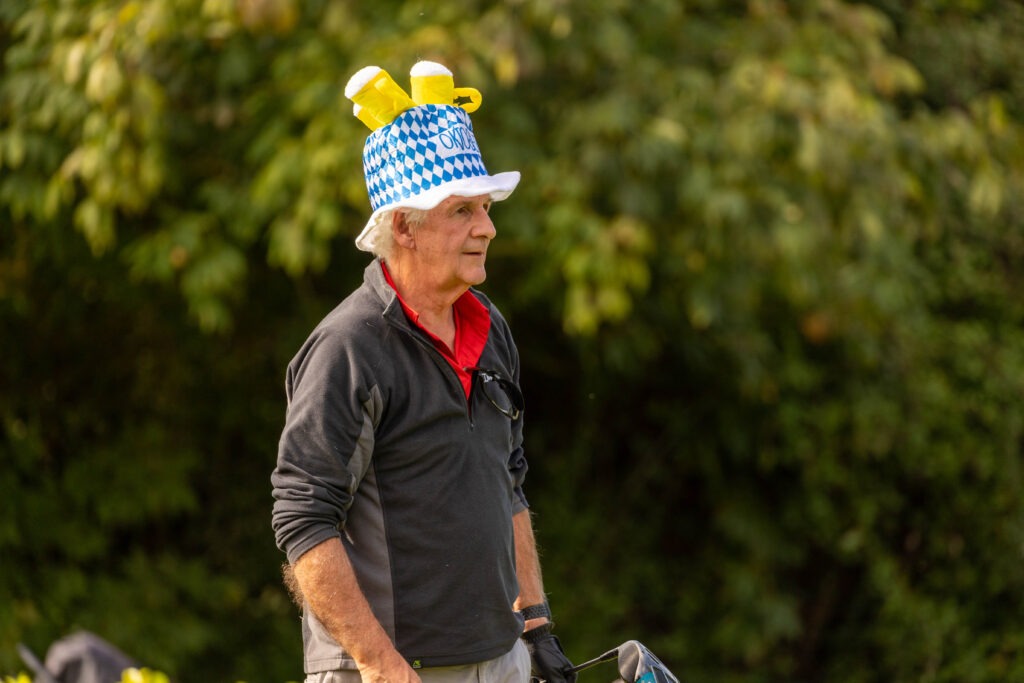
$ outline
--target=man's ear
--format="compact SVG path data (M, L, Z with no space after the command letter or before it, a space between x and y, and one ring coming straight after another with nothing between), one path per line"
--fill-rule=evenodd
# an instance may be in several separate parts
M413 227L408 221L405 212L397 210L392 213L392 231L395 244L407 249L412 249L415 245L414 232Z

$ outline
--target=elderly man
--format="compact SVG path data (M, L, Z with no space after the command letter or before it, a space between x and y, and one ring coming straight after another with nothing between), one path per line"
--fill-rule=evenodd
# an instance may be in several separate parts
M412 70L412 97L376 66L363 69L350 80L345 94L356 103L355 114L373 130L364 148L364 165L373 214L355 244L378 257L365 270L363 283L318 325L287 368L288 409L275 471L273 525L302 600L306 683L358 681L492 681L527 683L531 673L554 683L576 678L551 628L530 517L522 486L527 468L522 442L523 398L518 387L519 357L507 323L491 302L473 287L485 281L487 249L496 232L488 213L492 202L506 198L518 183L519 173L487 174L467 115L481 103L478 91L454 87L451 72L439 65L423 61Z

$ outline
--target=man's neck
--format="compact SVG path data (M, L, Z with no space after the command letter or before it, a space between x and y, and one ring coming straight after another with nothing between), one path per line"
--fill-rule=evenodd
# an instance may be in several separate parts
M418 324L442 340L450 348L454 348L455 334L454 304L465 292L466 288L456 291L442 291L423 285L422 279L417 278L400 264L388 261L386 265L393 284L404 303L418 315Z

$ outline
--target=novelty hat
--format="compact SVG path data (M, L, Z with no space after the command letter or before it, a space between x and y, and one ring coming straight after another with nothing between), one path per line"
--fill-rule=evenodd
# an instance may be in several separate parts
M353 113L372 130L364 145L363 168L373 214L356 240L356 246L362 251L372 251L389 212L397 208L431 209L450 196L474 196L488 194L494 202L507 198L518 184L521 175L516 171L488 175L468 116L481 104L481 94L474 88L455 88L453 75L445 66L422 60L411 69L411 97L381 67L369 66L354 73L345 89L345 96L354 102Z

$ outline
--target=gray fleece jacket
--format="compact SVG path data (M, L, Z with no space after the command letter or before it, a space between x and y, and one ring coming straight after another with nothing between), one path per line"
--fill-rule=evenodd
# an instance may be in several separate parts
M457 375L421 330L410 325L377 260L366 268L363 284L323 319L288 366L286 381L288 408L272 482L274 501L272 522L278 545L292 562L326 539L340 536L371 607L400 652L415 666L445 666L481 662L508 652L522 632L522 619L511 609L518 592L511 516L527 507L521 488L527 468L522 446L522 416L514 421L494 408L475 386L468 401ZM306 673L356 667L307 607L302 612ZM491 312L491 331L477 366L500 371L518 382L519 358L506 320L483 294L472 292Z

